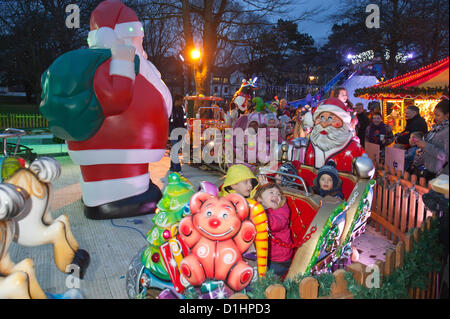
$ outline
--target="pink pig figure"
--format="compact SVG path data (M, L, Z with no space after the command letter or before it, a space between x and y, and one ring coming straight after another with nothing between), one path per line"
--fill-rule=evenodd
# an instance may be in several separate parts
M187 281L194 286L200 285L207 279L223 280L232 290L239 291L248 285L253 276L253 269L242 260L242 253L248 249L256 237L256 229L253 223L247 219L249 211L246 199L238 194L231 194L225 197L219 198L205 192L198 192L190 200L191 215L186 217L180 222L179 229L181 238L190 249L190 253L181 261L180 268Z

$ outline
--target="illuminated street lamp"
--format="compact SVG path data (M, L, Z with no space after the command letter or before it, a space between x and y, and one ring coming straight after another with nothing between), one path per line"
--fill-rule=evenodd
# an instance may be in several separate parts
M196 60L200 59L201 55L201 52L197 49L193 49L190 54L191 54L191 58L194 60Z

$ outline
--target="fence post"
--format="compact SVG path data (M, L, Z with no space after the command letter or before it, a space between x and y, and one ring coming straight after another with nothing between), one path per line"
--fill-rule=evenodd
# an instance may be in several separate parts
M384 272L385 276L388 276L392 274L395 268L395 265L396 255L394 250L389 250L386 252L385 267Z
M307 277L302 280L299 285L299 294L302 299L317 299L318 295L318 290L319 284L315 278L311 277Z
M405 249L407 253L408 251L408 253L412 251L413 245L413 239L412 235L408 234L405 237Z
M405 251L405 243L402 241L401 241L397 244L396 249L396 253L395 268L399 268L403 267L404 263Z
M426 218L425 223L425 227L427 231L430 231L431 229L432 218L431 217L427 217L429 218Z
M382 212L381 216L385 219L384 220L388 221L388 201L389 191L387 186L389 185L389 182L387 178L386 180L386 184L388 185L383 185L387 187L384 187L383 190L383 197ZM380 228L382 229L381 233L385 236L388 237L389 232L387 228L385 227Z
M267 299L286 299L286 290L282 285L278 284L273 284L275 285L270 285L265 291L265 295Z
M395 199L394 220L394 225L396 230L400 231L400 220L401 214L402 194L402 188L401 184L398 184L395 188ZM394 236L393 240L395 244L396 243L397 243L399 239L399 236ZM400 179L402 175L398 174L397 173L397 178Z
M420 238L421 235L419 229L415 228L417 229L414 229L413 234L414 242L418 242Z
M353 276L356 282L363 286L365 286L365 280L367 275L366 272L366 266L358 262L357 263L353 263L347 266L345 270L349 271L353 273Z
M417 206L416 198L417 200L415 192L411 190L410 192L409 199L409 205L408 209L409 217L408 216L409 220L408 230L417 227L416 220L416 204ZM416 175L412 175L411 181L415 186L415 179ZM413 181L414 179L414 183Z
M388 198L389 196L388 203L388 209L387 220L389 224L394 225L394 201L395 189L390 189L388 192ZM396 236L394 235L396 234L390 231L387 231L387 238L393 241Z
M338 269L333 273L334 279L335 277L335 282L332 283L331 288L330 296L340 295L345 294L350 292L347 289L347 283L345 279L345 275L346 271L343 269Z
M380 217L382 214L382 201L384 185L381 184L383 183L378 183L375 185L377 188L376 196L377 194L376 203L377 203L376 208L376 212ZM381 224L377 223L376 224L376 230L377 232L381 232ZM383 177L385 181L386 176L384 174Z

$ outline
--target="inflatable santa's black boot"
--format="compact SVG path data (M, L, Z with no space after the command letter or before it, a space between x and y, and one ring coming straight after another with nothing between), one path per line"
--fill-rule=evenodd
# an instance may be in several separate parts
M97 220L114 219L134 217L155 213L157 206L157 204L162 197L161 189L150 181L149 189L144 193L131 197L97 206L91 207L85 205L84 210L85 216L89 219Z

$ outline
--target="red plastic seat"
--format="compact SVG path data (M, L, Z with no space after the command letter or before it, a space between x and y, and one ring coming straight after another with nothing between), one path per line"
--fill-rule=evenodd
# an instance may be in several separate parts
M283 194L287 199L288 205L290 209L290 226L292 238L295 245L299 244L304 237L309 227L320 208L317 204L307 197L298 193L294 193L283 189Z
M357 182L357 177L351 174L346 173L342 172L339 172L339 176L342 182L342 192L344 196L345 200L348 200ZM305 182L308 187L312 187L314 179L317 177L318 170L314 167L303 165L294 165L298 170L299 176L303 178Z

